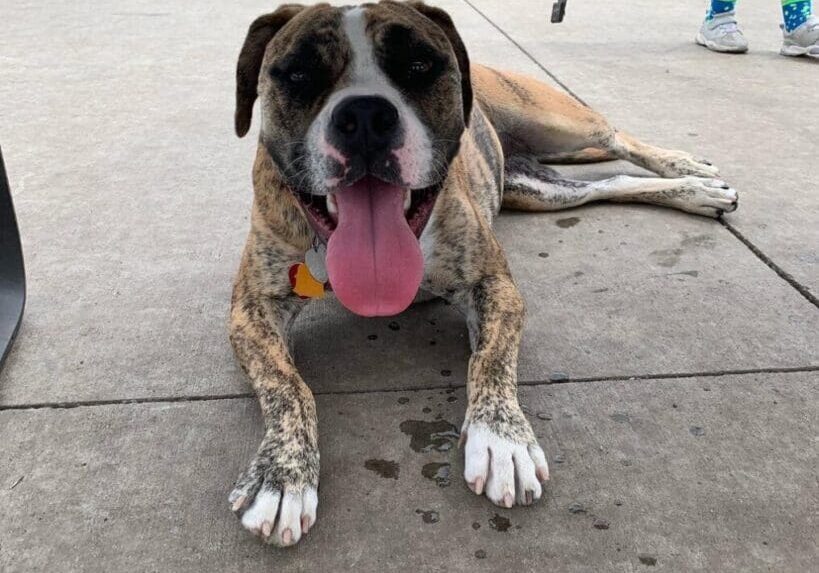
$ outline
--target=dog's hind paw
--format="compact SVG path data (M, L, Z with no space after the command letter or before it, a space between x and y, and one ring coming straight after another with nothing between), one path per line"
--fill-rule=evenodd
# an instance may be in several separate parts
M502 507L510 508L516 503L520 505L530 505L542 496L542 483L549 479L549 471L544 452L533 438L531 442L517 442L501 436L484 423L465 424L462 433L466 441L464 475L468 487L479 496L484 493L495 504Z
M723 181L718 179L710 179L694 177L687 177L681 180L680 189L680 194L672 199L673 206L687 212L710 217L718 217L725 213L734 212L738 207L738 193Z
M245 528L268 543L283 547L292 545L298 542L316 522L316 513L318 502L317 485L303 482L297 483L292 480L292 467L288 463L283 465L267 455L259 454L237 481L229 497L231 508ZM287 467L286 471L277 471L283 467Z

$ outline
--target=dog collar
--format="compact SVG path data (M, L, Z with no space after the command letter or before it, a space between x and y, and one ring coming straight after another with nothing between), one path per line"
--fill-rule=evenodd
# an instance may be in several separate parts
M326 256L326 246L315 238L312 245L305 253L305 260L291 266L289 270L289 279L293 292L302 299L313 298L323 298L329 286L325 260Z

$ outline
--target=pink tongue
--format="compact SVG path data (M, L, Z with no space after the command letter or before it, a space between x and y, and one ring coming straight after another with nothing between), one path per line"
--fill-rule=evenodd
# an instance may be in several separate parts
M406 221L403 208L404 189L367 178L335 194L338 210L338 223L328 242L326 260L328 275L333 290L342 304L354 313L364 316L388 316L400 313L410 305L418 290L423 274L423 258L418 241Z

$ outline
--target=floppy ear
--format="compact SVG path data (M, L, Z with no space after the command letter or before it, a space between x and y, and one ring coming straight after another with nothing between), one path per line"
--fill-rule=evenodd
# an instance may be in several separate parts
M286 4L279 7L275 12L258 17L251 25L249 29L238 59L236 78L237 83L236 88L235 129L237 136L242 137L248 132L251 122L253 105L257 97L258 80L266 46L280 29L305 7L295 4Z
M464 123L468 125L473 102L473 95L470 72L470 64L468 54L451 18L444 10L427 5L420 1L411 1L406 3L435 23L446 35L454 51L461 74L461 85L463 100Z

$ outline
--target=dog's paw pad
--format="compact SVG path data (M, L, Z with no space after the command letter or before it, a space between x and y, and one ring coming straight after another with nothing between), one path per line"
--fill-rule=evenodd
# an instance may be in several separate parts
M549 472L544 453L538 444L517 443L501 437L484 424L470 424L466 432L464 477L471 490L479 495L485 492L487 497L494 503L502 507L511 507L516 503L520 505L529 505L542 496L541 482L549 479Z

